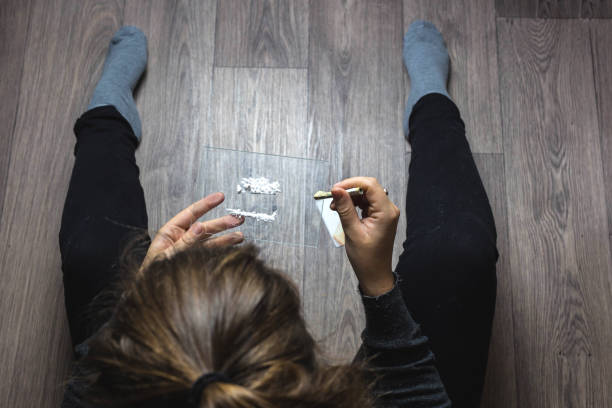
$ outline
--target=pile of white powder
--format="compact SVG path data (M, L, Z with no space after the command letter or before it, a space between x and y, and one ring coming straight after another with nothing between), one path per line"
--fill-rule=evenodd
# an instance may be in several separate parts
M265 177L249 177L241 179L241 184L237 185L237 192L240 193L244 191L254 194L264 194L273 195L281 192L280 188L280 184L277 180L273 182Z

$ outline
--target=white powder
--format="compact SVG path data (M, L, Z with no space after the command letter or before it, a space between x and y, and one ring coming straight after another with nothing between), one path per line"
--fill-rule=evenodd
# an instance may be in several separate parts
M275 221L276 216L278 211L275 211L271 214L251 212L245 211L238 209L234 209L228 208L225 210L232 215L238 217L240 216L253 218L258 221L269 222Z
M249 177L241 179L241 187L239 184L237 187L237 192L240 194L242 190L255 194L264 194L273 195L281 192L280 188L280 184L277 180L273 182L265 177Z

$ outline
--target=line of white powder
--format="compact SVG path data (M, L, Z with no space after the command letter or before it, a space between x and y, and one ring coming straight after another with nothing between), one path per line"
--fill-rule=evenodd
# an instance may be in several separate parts
M252 212L246 211L239 209L234 209L228 208L225 210L232 215L237 217L242 216L256 219L257 221L270 222L275 221L276 216L278 211L275 211L271 214Z

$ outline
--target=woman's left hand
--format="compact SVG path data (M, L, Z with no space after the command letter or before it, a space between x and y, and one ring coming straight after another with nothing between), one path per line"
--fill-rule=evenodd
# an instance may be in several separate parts
M159 230L151 243L141 268L142 269L149 265L153 260L159 256L171 257L177 252L195 244L201 244L211 246L224 246L236 244L243 241L244 237L241 231L217 236L213 235L238 226L244 222L244 218L239 218L229 215L203 222L196 221L201 217L224 201L224 194L219 192L210 195L192 204L180 212L169 221Z

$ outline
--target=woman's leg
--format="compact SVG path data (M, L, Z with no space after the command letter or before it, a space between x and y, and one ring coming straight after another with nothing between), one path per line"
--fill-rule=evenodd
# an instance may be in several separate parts
M94 92L88 111L79 118L74 129L77 140L74 152L75 161L63 213L59 240L62 259L65 301L73 345L78 345L93 333L102 322L91 301L117 277L119 256L123 247L132 237L141 236L146 242L147 216L144 195L139 179L139 170L135 161L135 152L140 136L140 123L132 95L132 91L146 64L146 40L141 31L133 27L123 27L113 36L101 78Z
M101 322L94 319L96 311L89 307L93 298L117 276L119 255L123 247L130 238L147 233L147 215L143 191L139 179L139 170L135 161L136 139L129 124L113 106L105 106L89 110L76 122L75 131L77 139L75 150L75 162L63 213L60 234L60 245L64 283L65 302L73 345L79 344L93 333Z
M496 277L495 266L497 257L495 224L489 203L465 136L465 129L456 105L442 91L418 96L413 108L409 103L409 139L412 149L406 207L407 225L407 238L396 271L400 278L400 285L407 306L430 340L431 347L436 357L436 364L454 407L478 407L483 387L496 293ZM420 33L430 38L423 47L426 55L430 55L428 48L436 45L430 27L420 28L430 32ZM415 79L410 66L411 82Z

